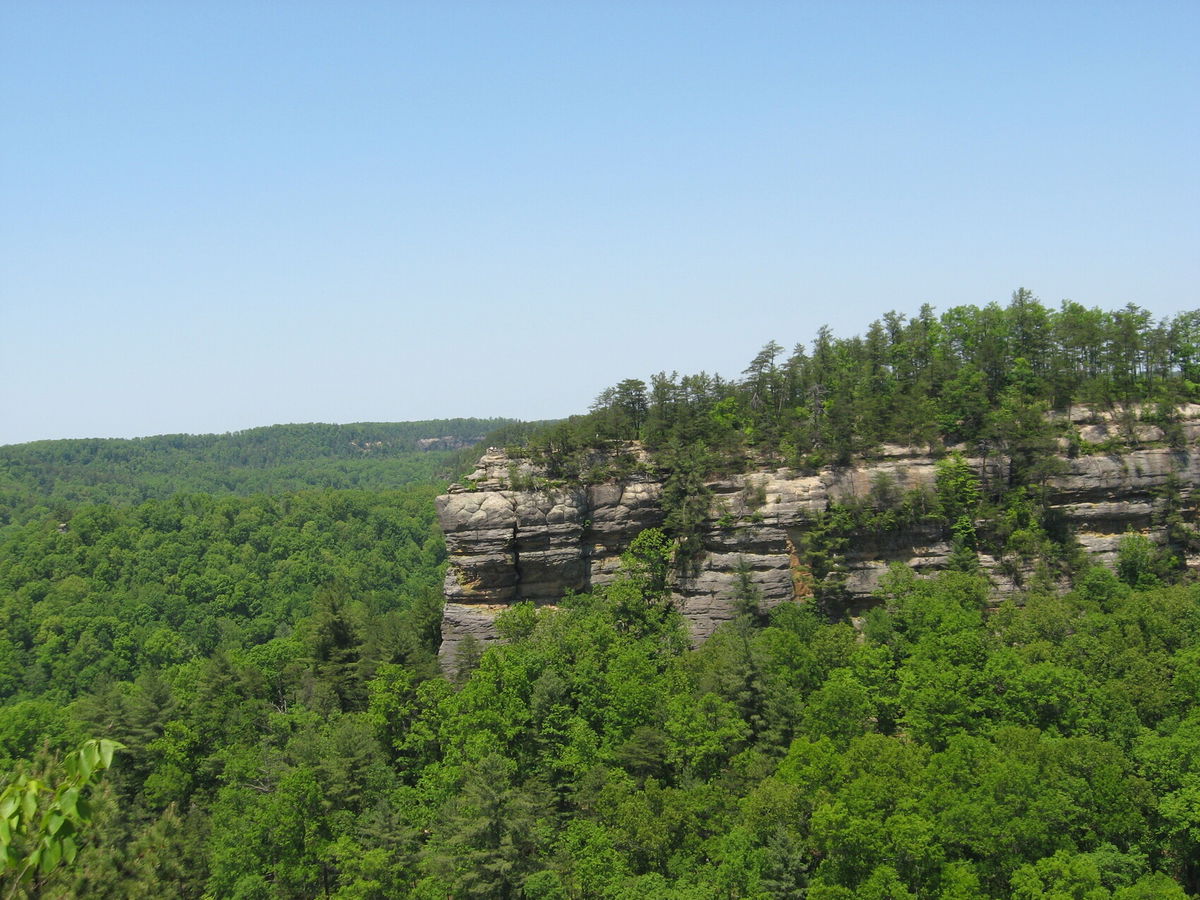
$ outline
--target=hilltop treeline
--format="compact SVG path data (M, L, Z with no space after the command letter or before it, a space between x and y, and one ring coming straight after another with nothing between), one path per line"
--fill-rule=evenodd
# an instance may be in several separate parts
M454 419L423 422L277 425L220 435L169 435L132 439L78 439L34 442L0 447L0 525L58 507L64 511L75 503L100 502L128 505L181 493L237 494L272 493L310 488L364 489L385 490L404 484L444 477L456 466L460 448L475 444L487 433L508 423L503 419Z
M886 442L930 446L965 442L1003 449L1030 437L1041 413L1078 404L1124 409L1133 404L1155 404L1159 418L1169 420L1176 404L1200 397L1200 312L1186 312L1160 322L1134 305L1110 312L1065 301L1058 310L1045 307L1026 290L1018 290L1008 305L960 306L937 315L926 305L914 317L891 313L872 323L864 336L839 338L823 327L809 346L798 344L789 352L772 340L755 356L737 381L710 375L657 374L648 383L631 378L601 393L590 412L544 429L524 443L565 474L582 450L613 439L641 439L653 450L700 444L727 467L751 454L805 469L843 463Z

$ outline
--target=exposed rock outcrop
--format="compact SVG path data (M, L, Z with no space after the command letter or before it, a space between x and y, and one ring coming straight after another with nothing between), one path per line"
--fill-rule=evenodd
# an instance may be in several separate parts
M568 591L581 591L612 581L623 553L641 530L662 524L662 481L642 470L621 480L567 487L550 484L527 461L511 459L495 448L484 454L472 476L437 500L437 510L450 552L441 655L449 662L468 633L484 644L495 639L494 616L514 602L554 604ZM869 502L882 484L899 495L917 489L934 492L938 460L908 447L885 446L875 458L806 475L790 469L759 470L709 483L712 498L702 551L693 569L673 584L674 599L686 618L693 641L700 642L735 614L734 599L739 581L750 578L766 607L804 597L809 587L802 549L805 531L831 503ZM1153 525L1163 489L1174 476L1185 499L1200 481L1200 456L1194 443L1200 432L1200 407L1188 408L1181 428L1187 442L1183 450L1157 446L1109 455L1060 456L1062 473L1049 480L1050 505L1060 513L1084 549L1106 564L1114 562L1119 539L1131 528L1161 540ZM852 608L866 606L891 562L905 563L922 575L944 569L952 551L941 525L920 523L879 535L861 535L845 550L845 586ZM1002 457L965 459L984 485L999 491L1008 484L1009 462ZM981 554L980 564L1001 594L1014 590L1013 566ZM1080 434L1107 439L1113 422L1076 409L1070 419ZM1151 442L1163 437L1142 428L1133 439ZM634 444L620 449L646 463L645 453Z

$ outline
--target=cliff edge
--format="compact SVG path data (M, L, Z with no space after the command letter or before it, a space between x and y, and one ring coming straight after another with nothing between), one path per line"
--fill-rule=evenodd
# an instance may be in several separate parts
M546 480L537 466L492 447L483 455L472 475L437 499L437 511L449 552L440 656L444 665L452 664L461 642L469 635L484 644L497 639L494 617L514 602L554 605L568 591L580 592L612 581L622 554L641 530L663 524L663 481L645 450L633 442L615 449L638 462L633 475L594 484L563 485ZM700 535L701 550L691 568L675 580L672 593L696 644L735 615L735 594L750 581L766 608L810 595L812 576L805 535L832 505L879 506L887 497L935 495L939 458L921 449L885 445L872 458L807 474L786 468L762 469L707 482L710 510ZM1081 548L1099 562L1113 565L1121 537L1132 529L1160 543L1164 538L1161 517L1168 502L1187 504L1200 479L1200 405L1181 408L1180 439L1166 447L1161 429L1147 424L1120 436L1125 445L1120 452L1073 454L1071 449L1113 446L1118 436L1117 416L1077 407L1065 416L1069 438L1061 439L1055 474L1046 481L1047 505ZM876 529L853 534L840 555L841 590L851 614L868 605L889 565L899 561L926 575L947 568L953 550L944 522L917 520L883 531ZM1009 486L1010 466L1007 457L962 454L960 458L989 493L998 494ZM1020 588L1022 562L979 553L979 564L1000 597ZM1200 558L1187 558L1188 567L1200 566Z

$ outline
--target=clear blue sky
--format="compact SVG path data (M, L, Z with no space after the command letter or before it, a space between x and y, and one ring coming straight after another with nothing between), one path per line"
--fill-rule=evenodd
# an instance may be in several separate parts
M226 431L279 422L401 420L462 416L556 417L583 410L606 385L664 369L736 376L765 341L808 342L822 323L852 335L884 312L1005 300L1022 285L1053 306L1065 298L1109 309L1133 302L1162 317L1200 304L1200 2L918 3L52 2L4 0L0 23L0 444L44 438Z

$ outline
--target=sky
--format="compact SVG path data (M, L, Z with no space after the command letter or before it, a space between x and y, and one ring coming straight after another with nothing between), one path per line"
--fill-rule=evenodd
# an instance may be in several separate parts
M849 337L886 312L1002 302L1023 286L1052 307L1067 299L1112 310L1132 302L1161 318L1200 305L1200 2L1153 2L570 2L39 2L0 2L0 441L224 432L283 422L400 421L469 416L538 419L581 413L606 386L666 370L736 377L765 342L809 343L823 324Z

